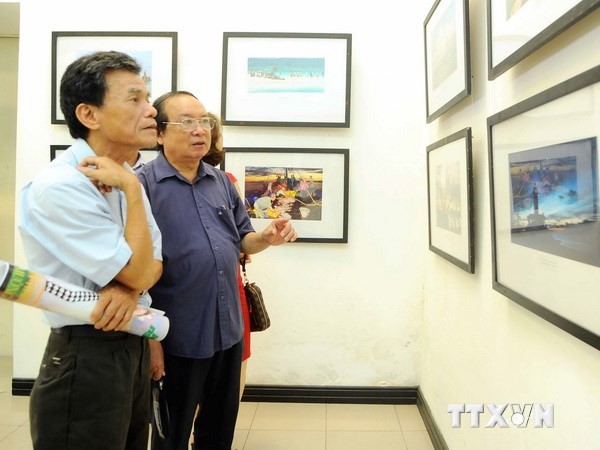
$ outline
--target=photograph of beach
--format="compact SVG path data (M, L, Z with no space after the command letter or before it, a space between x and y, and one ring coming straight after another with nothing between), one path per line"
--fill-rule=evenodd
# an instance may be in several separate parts
M437 24L432 31L432 83L433 89L437 89L446 80L457 70L458 64L457 32L455 20L456 12L456 7L454 1L451 1Z
M295 58L279 57L275 58L249 57L247 61L247 79L248 93L323 93L325 89L324 81L325 67L325 58Z

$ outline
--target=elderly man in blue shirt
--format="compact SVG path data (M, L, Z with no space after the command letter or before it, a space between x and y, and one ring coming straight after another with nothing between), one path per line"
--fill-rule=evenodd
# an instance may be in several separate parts
M164 441L153 434L152 449L187 449L191 429L194 425L194 448L211 449L231 449L239 402L239 388L243 343L243 328L237 283L240 252L250 254L296 239L296 232L287 218L274 220L260 233L254 231L242 200L225 173L201 161L209 150L214 123L199 100L189 92L179 91L162 95L153 104L157 110L158 142L161 151L155 160L145 165L138 175L147 192L155 218L163 234L164 274L151 291L154 304L160 309L164 309L171 322L170 332L163 342L151 343L152 371L157 378L165 372L164 383L169 404L171 423L169 436ZM202 407L194 424L194 412L199 403Z
M148 339L122 332L139 303L148 304L141 294L155 283L162 273L161 237L144 191L134 173L125 162L141 148L152 145L156 138L156 111L148 101L149 94L141 77L139 64L129 56L118 52L99 52L77 59L66 70L60 86L61 109L75 143L46 167L22 189L20 230L29 268L100 293L100 298L92 314L93 326L56 313L45 312L51 330L39 374L32 390L30 401L30 417L33 446L36 450L77 449L125 449L146 450L149 432L150 372Z

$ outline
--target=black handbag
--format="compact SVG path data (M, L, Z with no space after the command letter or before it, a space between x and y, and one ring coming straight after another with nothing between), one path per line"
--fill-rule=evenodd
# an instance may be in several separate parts
M154 425L153 429L157 432L160 438L165 439L169 436L169 431L170 419L165 388L164 388L162 379L158 381L151 379L151 386L152 410L152 422Z
M270 319L264 301L261 290L254 282L250 283L247 277L244 257L241 261L244 283L244 290L246 297L250 318L250 329L252 332L263 331L269 328L270 324Z

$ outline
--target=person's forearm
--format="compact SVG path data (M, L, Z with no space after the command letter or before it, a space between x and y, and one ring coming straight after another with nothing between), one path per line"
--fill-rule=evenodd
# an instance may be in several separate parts
M264 250L270 246L270 244L264 240L262 233L250 232L244 236L241 242L241 252L248 254L255 254L260 252Z
M153 258L152 273L152 286L159 280L162 275L163 269L162 261L154 259Z
M153 246L142 195L143 186L136 180L127 184L123 189L127 202L127 216L124 233L125 238L132 251L132 256L126 265L117 276L116 279L125 285L133 289L140 290L146 290L153 286L157 279L157 269L153 253ZM160 265L160 271L162 271L162 265Z

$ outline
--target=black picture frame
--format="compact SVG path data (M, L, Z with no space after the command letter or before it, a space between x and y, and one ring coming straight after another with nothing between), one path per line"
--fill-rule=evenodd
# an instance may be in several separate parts
M597 150L600 77L600 65L487 118L488 136L493 270L493 288L518 304L600 351L600 305L597 293L600 287L600 223L598 219L598 165Z
M259 230L264 228L266 219L285 216L291 220L298 234L297 242L330 243L348 243L349 159L349 149L306 148L226 147L222 169L231 172L237 179L243 193L246 206L254 226ZM258 198L269 197L257 204Z
M52 161L65 150L70 147L70 145L58 144L50 145L50 161ZM139 150L145 163L149 162L154 159L158 155L159 151L153 148L148 148L146 149L141 149Z
M50 161L54 160L59 155L71 145L50 145Z
M151 94L156 97L170 91L176 90L177 84L177 32L126 32L74 31L52 31L51 52L52 57L51 64L51 124L64 124L65 120L60 109L59 100L60 80L67 66L77 58L87 53L104 50L115 50L127 53L138 61L142 67L142 76L149 86Z
M224 125L283 127L316 127L349 128L350 122L352 35L339 33L295 33L225 32L223 38L222 76L221 93L221 116Z
M454 133L438 141L427 146L428 215L429 219L429 249L472 275L475 271L474 242L473 168L472 163L472 129L468 127Z
M471 89L470 41L469 10L468 0L436 0L424 21L425 76L426 108L426 122L430 123L445 113L451 108L470 95Z
M487 36L488 58L488 79L493 80L520 62L600 6L600 0L564 0L551 2L540 0L487 0Z

